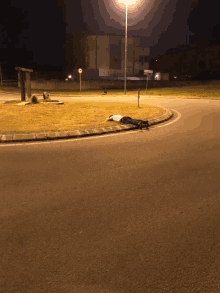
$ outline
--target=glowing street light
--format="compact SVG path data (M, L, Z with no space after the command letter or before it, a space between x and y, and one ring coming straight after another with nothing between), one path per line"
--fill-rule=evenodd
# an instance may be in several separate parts
M126 8L126 16L125 33L125 65L124 82L124 95L126 95L126 77L127 67L126 69L127 61L127 13L128 7L129 5L133 5L139 0L118 0L119 3L121 3L125 4Z

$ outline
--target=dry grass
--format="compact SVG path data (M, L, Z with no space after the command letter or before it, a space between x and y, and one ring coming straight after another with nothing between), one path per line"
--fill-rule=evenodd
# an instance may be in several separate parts
M138 119L150 119L163 114L165 111L160 107L144 105L139 108L134 104L119 102L66 102L62 105L54 105L50 103L43 103L21 106L15 105L19 102L14 102L7 103L0 102L0 134L19 133L48 132L77 130L98 128L108 126L118 125L118 122L108 122L104 120L112 114L119 114L129 116Z
M220 98L220 85L197 85L195 86L187 86L168 88L161 88L144 90L140 90L140 95L163 96L171 96L182 97L180 96L189 97L211 98L210 97ZM80 92L66 91L49 91L51 95L75 96L79 96ZM103 90L95 90L93 91L82 91L81 94L83 96L102 96L103 94ZM119 95L124 95L124 91L122 90L108 90L108 91L107 95L111 96L112 95L116 96ZM137 95L138 91L139 90L128 90L125 95ZM42 91L34 91L33 94L40 95L42 95Z
M185 86L179 87L155 89L151 89L147 91L141 91L141 94L153 95L162 96L189 97L210 98L214 97L215 98L220 98L220 84L206 84L208 85L203 85Z
M220 84L211 82L204 85L197 85L177 87L160 88L148 89L147 91L142 89L140 92L141 95L171 96L182 97L180 96L189 97L195 97L208 98L212 97L216 98L220 98ZM72 96L79 96L80 92L68 90L62 91L50 90L48 91L51 95ZM92 90L90 91L82 91L81 94L83 96L99 96L103 95L104 90ZM20 93L20 89L10 87L12 88L4 88L0 90L0 94L9 93ZM107 95L123 95L124 93L123 89L119 90L108 90ZM43 90L32 90L32 95L41 95L42 97ZM137 95L138 89L134 90L128 90L126 94L129 95Z

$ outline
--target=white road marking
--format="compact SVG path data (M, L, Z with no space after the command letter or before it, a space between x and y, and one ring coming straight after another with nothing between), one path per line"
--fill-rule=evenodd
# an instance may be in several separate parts
M152 128L158 128L167 126L173 123L178 121L181 117L181 115L178 111L174 110L171 111L178 113L176 114L178 115L177 118L172 121L167 123L165 122L163 122L163 125L154 125L156 126Z
M137 131L136 129L134 130L112 133L108 134L96 135L91 135L93 136L75 138L52 140L46 141L48 140L42 141L38 141L34 142L34 141L29 142L25 142L15 143L17 142L11 143L0 143L0 147L18 146L31 145L46 144L66 142L71 142L80 140L91 139L96 139L105 137L109 137L117 135L123 135L133 133ZM171 110L177 113L178 117L172 121L163 125L155 125L151 127L154 128L164 127L177 121L181 118L181 114L177 111Z

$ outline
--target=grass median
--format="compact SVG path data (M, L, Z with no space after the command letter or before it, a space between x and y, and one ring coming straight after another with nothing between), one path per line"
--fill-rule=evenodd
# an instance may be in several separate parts
M192 85L175 87L159 88L155 88L146 90L142 89L140 91L140 95L162 96L167 97L165 96L182 97L187 97L210 98L220 98L220 81L211 81L206 84ZM59 91L53 90L47 90L51 95L70 96L103 96L103 90L82 91L80 95L80 93L76 91L66 90ZM4 95L9 93L13 94L14 93L20 93L20 88L3 88L0 90L0 94ZM123 95L125 91L121 90L108 90L107 95ZM38 95L42 96L43 90L32 90L32 95ZM134 90L127 90L127 95L137 95L138 89Z
M166 97L170 96L175 97L195 97L204 99L205 98L220 98L220 81L219 84L213 84L199 85L183 86L175 87L159 88L147 89L149 90L141 89L140 91L140 95L161 96ZM58 95L75 96L79 95L79 92L67 91L58 92L60 91L50 91L51 95ZM96 95L103 95L103 90L98 90L100 91L84 91L80 94L83 96ZM107 95L117 95L122 95L124 94L123 90L108 90ZM137 95L138 90L134 90L129 90L125 93L128 95ZM42 96L42 91L39 91L35 94L41 94Z
M165 110L156 106L141 105L138 109L137 104L133 104L120 102L66 102L62 105L57 105L40 101L40 104L34 104L18 106L17 103L20 101L12 101L8 102L0 102L0 134L8 134L50 132L71 131L76 130L91 129L110 126L119 125L117 122L107 122L106 119L111 115L119 114L129 116L133 118L147 120L157 117L165 113Z

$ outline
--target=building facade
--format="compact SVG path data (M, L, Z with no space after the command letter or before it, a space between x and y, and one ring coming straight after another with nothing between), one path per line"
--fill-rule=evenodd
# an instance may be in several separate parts
M124 74L125 62L125 36L109 36L85 35L81 40L81 48L83 55L85 59L84 66L83 70L88 74L88 79L107 78L123 78ZM150 51L144 38L128 37L127 40L127 61L126 65L127 71L127 76L134 76L143 75L144 70L149 69L149 55Z
M156 71L169 72L171 77L180 77L184 78L188 77L193 78L197 77L200 73L207 72L210 76L220 71L220 44L212 44L211 42L207 43L199 43L188 45L179 46L178 48L171 48L163 55L156 57L157 63L154 59L154 64L153 69Z

